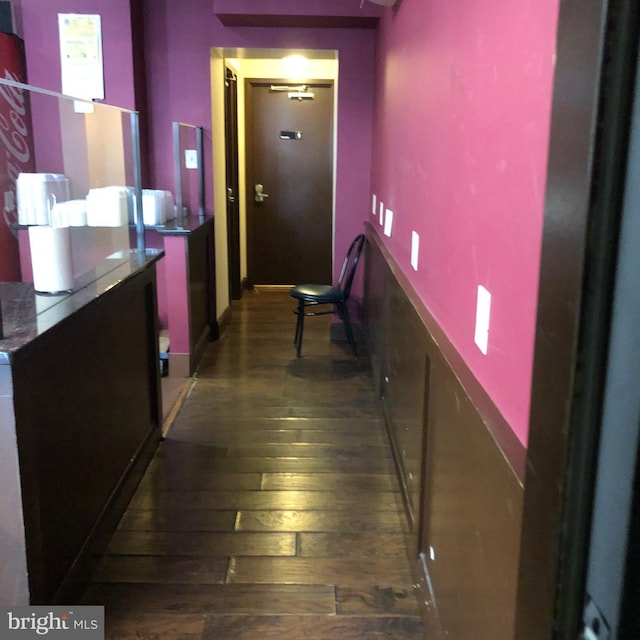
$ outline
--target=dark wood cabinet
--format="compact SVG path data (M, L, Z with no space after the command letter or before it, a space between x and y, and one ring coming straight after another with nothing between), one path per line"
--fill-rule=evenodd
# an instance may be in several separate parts
M59 300L40 300L29 283L3 283L0 287L3 299L5 340L0 341L0 454L0 480L10 496L0 500L0 531L12 532L6 545L0 544L0 601L6 604L33 604L70 603L92 567L91 558L100 551L127 503L160 438L161 409L155 260L162 254L147 252L143 258L133 251L131 257L105 262L104 274Z

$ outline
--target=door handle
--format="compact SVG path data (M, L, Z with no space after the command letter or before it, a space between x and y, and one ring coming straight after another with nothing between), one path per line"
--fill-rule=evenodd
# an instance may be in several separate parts
M233 194L233 189L229 187L228 189L227 187L227 198L228 202L232 203L235 202L235 197Z
M264 198L270 197L265 192L264 194L263 189L264 188L263 184L255 184L254 190L255 194L254 198L257 203L261 203L264 202Z

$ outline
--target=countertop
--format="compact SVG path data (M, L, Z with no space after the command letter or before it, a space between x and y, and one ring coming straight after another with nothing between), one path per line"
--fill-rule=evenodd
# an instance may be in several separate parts
M212 216L201 217L193 214L182 218L177 218L163 225L159 225L151 228L156 230L161 235L188 235L190 234L209 222L214 221Z
M133 250L115 255L103 261L94 269L76 278L73 292L53 295L37 293L34 289L33 283L13 282L0 282L0 299L5 340L0 340L0 365L10 364L12 355L43 333L72 314L154 263L165 254L161 249L148 249L143 253Z

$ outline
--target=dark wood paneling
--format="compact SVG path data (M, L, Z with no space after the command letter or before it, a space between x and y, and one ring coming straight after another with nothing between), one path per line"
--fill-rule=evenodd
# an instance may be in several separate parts
M541 261L539 295L522 534L516 636L525 639L576 637L582 630L589 543L605 381L608 367L612 295L615 288L621 213L627 176L627 158L638 53L639 4L621 1L590 0L586 2L560 1Z
M15 418L13 408L13 389L11 369L8 365L0 365L0 486L3 490L0 494L0 548L0 595L2 602L8 605L27 605L29 600L25 554L24 528L22 518L22 499L19 478L20 477L18 455L16 448Z
M213 219L209 219L204 223L192 231L187 240L188 246L189 292L189 310L191 370L194 370L202 355L207 339L217 337L216 301L214 252Z
M524 465L524 448L423 305L371 227L365 265L365 327L392 444L409 511L415 524L406 542L416 569L425 567L429 576L419 575L424 589L426 626L436 634L480 640L513 640ZM417 561L420 552L425 564Z
M424 487L429 512L424 514L421 540L440 620L445 631L453 638L468 638L471 629L475 629L474 638L511 640L515 616L518 556L522 506L522 488L503 458L469 398L462 392L459 382L445 363L440 358L432 364L428 421L429 441L426 450L429 475Z
M70 571L81 572L90 542L100 545L100 539L114 526L149 460L160 436L159 362L157 340L157 312L155 290L155 272L154 268L145 271L100 297L18 351L13 362L15 410L20 460L31 599L32 603L48 603L64 597L66 590L74 591Z
M389 286L387 290L387 304L388 314L385 319L385 344L382 368L381 395L391 438L401 474L401 479L406 492L408 513L411 521L415 522L419 516L423 443L423 420L426 389L425 364L427 349L427 335L416 314L411 312L404 293L399 287Z

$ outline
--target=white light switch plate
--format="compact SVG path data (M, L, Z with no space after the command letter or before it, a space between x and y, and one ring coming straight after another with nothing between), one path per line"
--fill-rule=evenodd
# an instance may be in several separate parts
M481 352L485 355L487 354L490 319L491 299L491 295L483 286L479 285L477 291L476 323L475 326L475 336L474 340Z
M185 152L185 168L190 169L197 169L198 165L197 150L193 149L186 149Z
M384 228L384 235L391 237L392 232L393 218L394 214L392 210L386 209L385 213Z
M414 270L418 271L419 249L420 238L418 233L412 230L411 253L411 265Z

